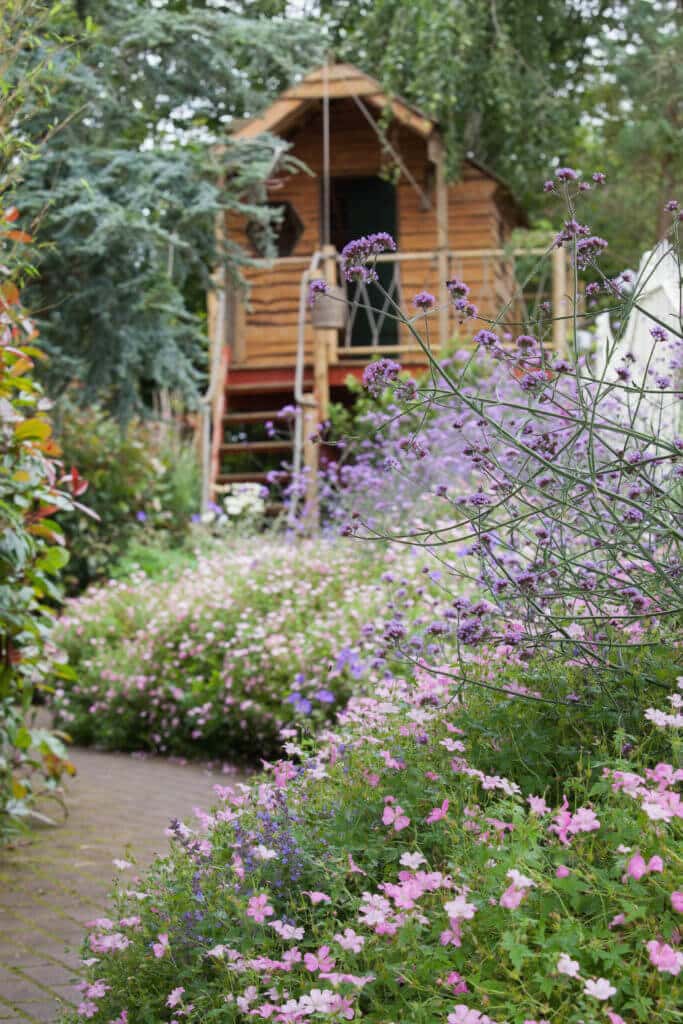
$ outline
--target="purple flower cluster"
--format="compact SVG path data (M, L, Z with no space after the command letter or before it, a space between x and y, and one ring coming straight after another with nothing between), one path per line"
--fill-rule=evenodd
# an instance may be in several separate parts
M397 247L396 243L392 236L386 232L378 232L353 240L346 245L341 252L342 270L347 280L351 281L358 280L368 281L376 279L376 274L372 268L368 268L366 264L374 257L386 251L396 251Z
M377 397L392 383L397 380L401 367L399 363L387 358L382 358L368 365L365 369L363 375L363 383L366 388L373 396Z
M309 307L313 307L315 303L317 296L323 294L328 294L329 284L323 279L315 279L310 282L308 290L308 303Z
M421 291L413 297L413 306L419 310L426 311L434 307L436 301L434 295L427 291Z

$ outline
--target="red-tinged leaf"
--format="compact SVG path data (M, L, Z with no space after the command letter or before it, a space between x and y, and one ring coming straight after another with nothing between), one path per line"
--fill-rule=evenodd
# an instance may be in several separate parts
M65 545L65 539L57 524L47 520L44 522L36 522L28 526L28 532L35 536L38 536L54 544Z
M62 448L54 439L50 438L43 442L38 447L42 453L50 458L57 458L62 455Z
M5 303L9 305L15 305L19 303L20 299L20 293L15 283L11 281L5 281L0 287L0 294Z
M27 244L33 242L33 237L29 234L21 230L14 229L5 233L7 238L13 241Z
M80 476L76 467L72 467L70 475L66 478L70 483L70 489L72 494L77 497L85 493L89 485L87 480Z
M10 222L16 222L20 214L18 208L15 206L11 206L6 209L4 213L4 217L5 221Z
M58 505L45 505L38 509L33 511L26 516L26 521L32 525L60 510Z

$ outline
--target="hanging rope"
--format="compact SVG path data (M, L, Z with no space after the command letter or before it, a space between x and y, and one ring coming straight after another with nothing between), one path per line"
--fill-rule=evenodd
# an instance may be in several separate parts
M354 95L353 100L377 136L383 149L390 154L404 176L420 198L421 208L429 211L432 207L431 199L421 187L406 165L401 156L389 140L364 103L358 96Z
M326 56L323 68L323 194L322 227L322 246L327 246L331 244L331 189L330 166L330 108L329 85L329 56Z

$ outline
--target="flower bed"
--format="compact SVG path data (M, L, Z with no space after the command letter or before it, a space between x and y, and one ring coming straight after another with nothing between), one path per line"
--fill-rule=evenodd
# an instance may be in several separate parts
M561 782L565 796L556 804L551 796L558 762L548 758L536 773L534 789L522 789L516 779L527 767L526 750L515 748L538 717L544 730L554 721L543 706L512 698L458 702L447 678L418 673L417 685L386 679L372 696L352 699L337 728L316 751L291 747L292 760L276 762L258 786L215 787L219 805L192 828L174 821L172 853L141 879L124 869L109 918L93 920L85 946L90 975L78 1011L64 1020L89 1018L110 1022L341 1021L361 1018L375 1024L501 1024L675 1021L678 1017L683 956L679 944L683 898L680 869L682 803L676 789L683 777L665 754L682 723L680 696L640 718L639 737L602 734L575 714L571 728L583 729L581 756ZM553 738L558 751L567 740L559 723ZM480 751L485 770L472 757Z
M125 750L151 749L159 752L257 760L281 749L279 728L294 721L318 729L348 697L352 686L371 685L383 667L375 656L374 628L391 593L394 608L412 603L407 590L403 597L394 584L402 575L414 576L415 565L378 547L370 558L350 541L328 545L276 545L259 538L242 544L242 554L223 548L177 575L161 581L140 576L98 588L69 604L56 635L55 666L68 659L74 678L70 684L61 683L53 700L57 721L78 742Z

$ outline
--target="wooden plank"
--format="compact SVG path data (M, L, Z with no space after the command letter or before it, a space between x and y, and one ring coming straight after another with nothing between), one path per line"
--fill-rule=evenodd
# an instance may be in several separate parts
M241 127L234 132L233 137L241 139L252 138L266 132L282 133L303 113L308 105L308 101L281 98L273 103L263 114L248 121Z
M391 100L381 92L367 97L369 103L383 111L388 107L396 118L399 121L416 132L424 138L429 138L435 127L434 122L414 112L402 102L395 99Z
M292 445L292 441L270 440L265 441L255 441L229 442L223 443L220 447L221 454L227 454L267 452L282 452L291 451Z
M355 96L361 97L375 95L377 91L377 85L363 77L357 77L329 82L327 89L330 99L343 98ZM322 80L318 82L303 83L288 91L286 95L296 100L323 99L325 88Z

